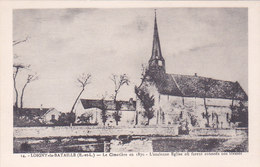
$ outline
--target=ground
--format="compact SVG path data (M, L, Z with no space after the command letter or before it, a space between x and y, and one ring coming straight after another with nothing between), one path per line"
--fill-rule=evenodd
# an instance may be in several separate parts
M158 136L154 137L150 136L124 136L120 138L116 137L77 137L55 138L48 138L34 139L36 138L26 139L27 138L20 139L14 138L14 153L29 152L41 152L39 153L48 152L52 153L55 152L104 152L104 144L109 142L109 151L112 152L248 152L248 140L247 136L224 137L212 136L189 136L186 135L182 136L168 137Z

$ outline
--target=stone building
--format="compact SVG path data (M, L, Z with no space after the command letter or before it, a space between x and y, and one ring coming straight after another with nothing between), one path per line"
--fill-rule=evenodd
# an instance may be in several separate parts
M90 116L89 123L91 124L95 124L101 126L103 126L102 115L102 110L104 107L106 111L105 113L107 117L107 121L106 119L105 124L107 126L116 126L116 122L113 116L113 115L116 111L116 106L113 100L106 100L86 99L81 99L80 101L82 105L79 105L79 106L76 113L77 117L80 117L82 115L87 116L85 117ZM118 101L119 104L120 102L120 108L119 112L120 118L121 116L119 123L118 121L118 126L126 126L133 125L135 124L136 112L136 101L135 101L131 98L130 97L129 101Z
M179 124L184 126L203 127L228 128L235 124L232 117L236 109L240 107L240 112L245 112L244 116L247 115L247 95L238 82L225 81L199 76L197 74L193 75L167 74L166 69L166 62L162 55L157 24L156 15L155 16L153 42L152 54L148 64L148 66L141 84L136 89L137 92L143 91L149 94L154 100L153 113L153 117L149 122L150 125L154 124L159 125ZM147 118L143 116L145 111L142 102L142 100L137 97L136 107L137 109L137 124L147 124ZM241 110L241 104L243 107Z

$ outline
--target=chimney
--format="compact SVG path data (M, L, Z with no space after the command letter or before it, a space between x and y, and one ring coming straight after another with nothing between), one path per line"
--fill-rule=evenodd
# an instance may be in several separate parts
M43 104L40 105L40 109L42 112L43 108Z
M194 76L197 77L197 73L195 73Z

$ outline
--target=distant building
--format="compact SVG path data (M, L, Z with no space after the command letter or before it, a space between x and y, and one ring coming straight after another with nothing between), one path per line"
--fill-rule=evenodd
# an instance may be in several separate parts
M247 95L238 82L225 81L199 76L195 72L195 75L190 75L170 74L166 73L165 60L162 55L158 31L156 16L155 17L152 53L146 75L138 89L140 91L144 91L148 93L152 96L154 96L154 116L149 123L158 125L180 124L185 121L185 125L199 127L209 127L226 128L230 127L235 106L242 105L247 108L247 103L248 97ZM142 116L144 111L140 99L137 98L138 124L146 124L147 119ZM246 108L243 112L247 112Z
M56 122L61 114L61 112L60 112L54 108L22 108L24 109L20 110L20 118L25 120L26 123L27 121L29 126L31 123L40 124L53 124L53 123L56 119Z
M107 112L106 113L108 117L107 121L106 121L105 125L110 126L115 126L116 124L114 117L113 119L113 114L116 110L116 106L113 100L103 100L85 99L81 99L80 101L82 105L79 105L81 106L77 108L76 116L78 117L82 115L89 116L91 116L90 121L91 124L94 124L103 125L101 114L102 108L104 108L105 107ZM119 115L121 116L121 120L120 120L118 125L121 126L134 125L135 120L136 116L136 102L135 100L134 102L132 98L128 101L118 101L121 105L121 110L120 108Z
M61 112L54 108L50 108L46 113L41 116L42 121L44 122L42 123L49 124L53 124L53 123L56 119L56 122L61 114Z

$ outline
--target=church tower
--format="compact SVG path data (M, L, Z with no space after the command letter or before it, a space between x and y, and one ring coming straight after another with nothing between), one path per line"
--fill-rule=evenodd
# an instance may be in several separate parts
M161 72L165 73L165 61L163 57L162 56L160 44L159 35L158 31L156 15L156 11L155 10L155 14L154 29L153 42L152 55L149 61L149 71L153 73Z

